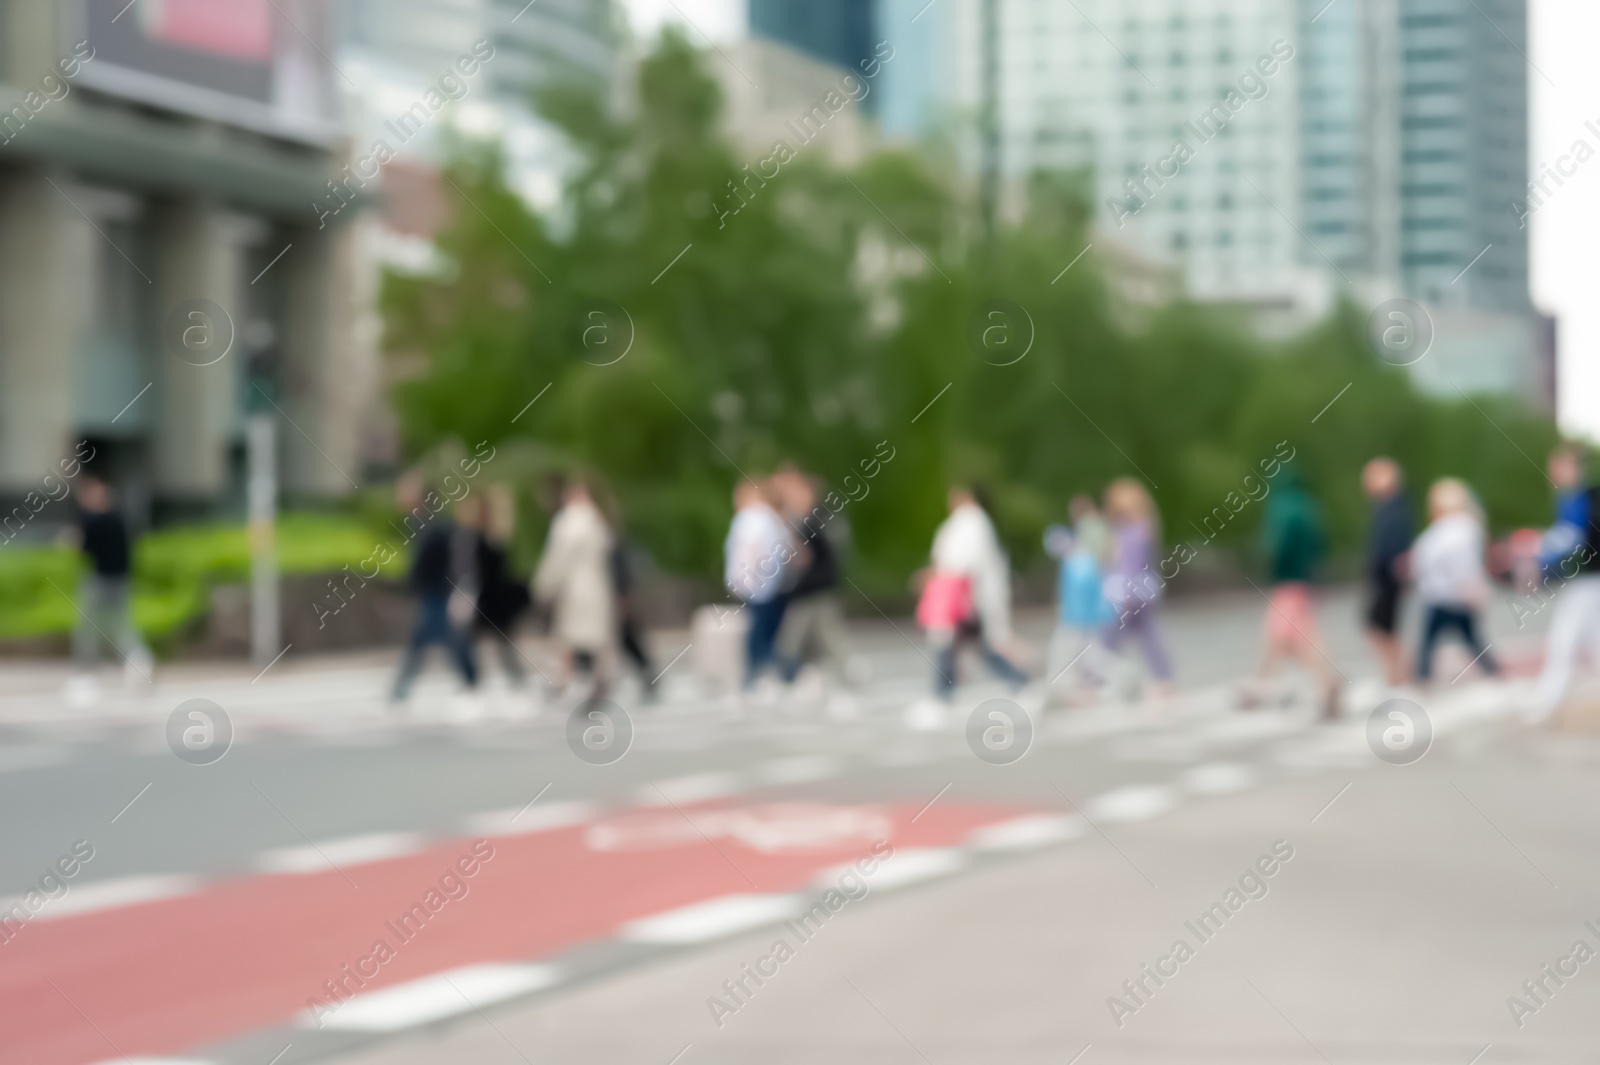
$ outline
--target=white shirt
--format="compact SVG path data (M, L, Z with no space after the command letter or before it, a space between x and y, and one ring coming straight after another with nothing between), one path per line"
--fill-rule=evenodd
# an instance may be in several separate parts
M1444 606L1467 607L1480 604L1487 585L1483 564L1484 538L1482 527L1473 515L1455 514L1435 520L1417 539L1412 550L1412 566L1418 599L1424 603Z
M764 503L740 509L734 516L725 545L725 580L729 590L737 597L749 603L765 603L771 601L781 589L783 571L795 553L788 527L774 509Z

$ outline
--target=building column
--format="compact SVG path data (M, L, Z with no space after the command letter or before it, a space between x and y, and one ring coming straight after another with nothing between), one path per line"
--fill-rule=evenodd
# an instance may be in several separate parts
M279 266L286 271L281 406L295 424L284 433L284 483L287 493L304 497L335 497L351 493L362 482L362 440L369 421L376 372L374 335L367 321L376 300L375 270L362 249L363 225L358 221L323 229L301 228L285 233L293 246Z
M57 463L72 451L74 364L91 309L92 241L99 239L88 221L51 182L44 171L30 169L0 174L0 337L0 493L19 494L38 488L41 477L58 472ZM66 189L65 178L55 174L55 185Z
M156 281L161 332L157 356L156 391L160 412L154 428L155 489L167 502L201 504L212 502L226 487L228 434L235 421L241 352L236 333L243 326L240 293L241 256L228 218L214 206L191 197L164 205L155 213ZM198 345L207 342L207 330L214 330L213 339L226 330L233 347L219 360L203 365L209 356L193 351L180 355L173 340L192 327ZM191 317L185 307L201 299L221 307L226 315L218 321Z

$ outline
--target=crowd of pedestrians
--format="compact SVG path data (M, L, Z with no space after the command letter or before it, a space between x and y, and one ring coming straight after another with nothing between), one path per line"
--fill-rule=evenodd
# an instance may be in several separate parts
M914 723L945 719L969 654L1014 692L1032 688L1046 706L1146 695L1158 705L1176 696L1174 668L1159 621L1165 584L1160 515L1141 481L1125 477L1108 484L1101 500L1079 493L1068 504L1069 522L1047 528L1043 548L1058 565L1056 623L1041 663L1015 629L1012 616L1013 570L982 487L959 484L948 492L948 513L934 534L927 566L915 575L916 614L932 675L931 695L909 711ZM408 579L418 609L391 693L396 703L405 701L431 647L441 648L466 688L479 686L479 647L489 648L513 689L528 685L530 670L579 698L606 694L631 664L649 700L659 679L648 646L618 506L598 480L574 476L549 483L546 504L553 514L532 580L517 576L510 561L516 509L506 486L490 485L436 516L417 538ZM726 588L737 602L740 688L773 690L812 677L850 688L868 677L864 656L853 653L842 598L851 532L842 513L818 504L825 491L818 479L788 465L762 480L740 478L733 491L734 512L724 547ZM1470 486L1451 477L1431 483L1424 497L1426 523L1419 532L1402 467L1381 456L1362 469L1361 486L1370 503L1363 624L1389 690L1431 684L1440 643L1457 638L1471 657L1467 668L1498 676L1502 666L1482 630L1491 591L1484 512ZM1260 666L1239 688L1245 709L1268 703L1281 665L1295 662L1311 677L1325 718L1339 716L1344 679L1324 645L1316 609L1330 551L1326 517L1295 471L1285 465L1265 500L1259 540L1266 584ZM1569 692L1584 651L1600 656L1600 489L1587 485L1581 452L1563 445L1549 459L1548 479L1556 491L1553 525L1538 538L1537 593L1552 604L1544 666L1527 714L1536 721L1550 716ZM130 618L131 537L108 485L86 474L79 489L80 520L73 538L86 560L73 645L78 669L68 697L86 702L102 643L112 643L132 676L148 674L152 662ZM529 616L557 650L552 674L533 665L516 638ZM1403 604L1411 598L1417 615L1415 646L1409 657L1401 637ZM421 478L408 474L396 487L401 508L409 511L422 494Z

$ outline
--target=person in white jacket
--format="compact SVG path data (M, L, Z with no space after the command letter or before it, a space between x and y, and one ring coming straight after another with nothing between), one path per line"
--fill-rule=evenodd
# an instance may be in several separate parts
M1430 680L1433 654L1440 636L1450 629L1458 632L1484 670L1494 676L1500 671L1495 660L1478 638L1477 617L1487 599L1489 586L1484 567L1485 540L1481 513L1469 488L1457 479L1444 479L1435 483L1427 494L1431 523L1412 546L1411 567L1417 598L1423 609L1423 628L1416 675L1424 683Z
M936 532L931 553L931 579L959 576L970 582L972 613L949 627L929 627L929 639L936 656L935 690L941 699L950 700L955 690L960 647L967 642L976 642L991 671L1018 689L1028 681L1025 673L1008 655L1018 645L1011 623L1010 565L990 518L969 488L955 487L949 493L950 514Z
M534 580L534 597L553 608L552 630L564 653L569 675L580 675L594 680L596 695L604 688L602 666L616 638L617 620L610 568L613 534L583 481L575 481L566 488L560 510L555 514Z

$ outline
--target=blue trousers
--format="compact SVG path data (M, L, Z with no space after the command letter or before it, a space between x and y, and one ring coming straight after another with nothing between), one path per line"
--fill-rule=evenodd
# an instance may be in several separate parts
M418 619L395 683L393 698L398 701L406 698L413 682L423 667L427 647L434 645L445 647L458 671L469 687L477 685L477 673L471 631L453 626L448 615L448 595L428 595L420 597Z
M953 698L956 686L960 650L965 643L972 642L976 643L985 663L993 673L1015 689L1019 689L1027 683L1028 678L1025 672L996 650L984 637L979 626L970 622L966 622L957 628L948 644L936 649L935 678L934 688L937 696L947 701Z
M1424 623L1424 629L1419 650L1418 677L1424 681L1430 678L1434 651L1440 637L1448 630L1454 629L1459 633L1470 651L1475 653L1478 662L1489 675L1498 675L1499 669L1497 662L1480 641L1476 631L1475 617L1473 611L1437 605L1431 605L1428 609Z
M752 685L762 669L769 665L775 665L775 644L787 603L786 597L780 595L765 603L748 602L744 609L751 615L747 638L747 658L745 678L745 687Z

